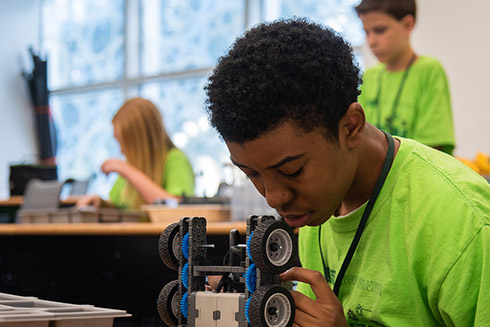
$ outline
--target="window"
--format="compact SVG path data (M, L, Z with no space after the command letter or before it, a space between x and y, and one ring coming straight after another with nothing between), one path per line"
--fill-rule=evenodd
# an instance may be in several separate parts
M124 46L125 8L123 0L84 1L80 0L52 0L44 2L42 13L43 28L42 32L43 44L49 55L49 88L53 90L91 84L98 84L122 79L124 75Z
M246 28L264 20L273 20L280 17L303 16L330 26L345 35L355 47L364 43L362 28L353 8L360 0L231 0L225 1L199 0L44 0L42 7L42 47L48 58L50 102L59 137L58 160L60 178L91 179L89 192L106 197L116 176L104 176L100 171L101 162L110 157L121 157L119 146L113 137L111 118L125 99L135 96L147 97L161 109L165 125L175 144L187 154L191 161L196 174L196 195L213 196L220 182L226 180L224 167L230 164L227 149L208 123L204 107L204 86L216 60L223 55L236 37L242 35Z

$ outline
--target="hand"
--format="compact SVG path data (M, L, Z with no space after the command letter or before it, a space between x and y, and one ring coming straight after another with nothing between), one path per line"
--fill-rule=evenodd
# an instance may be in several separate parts
M103 173L108 174L112 172L115 172L121 175L124 175L123 171L127 169L128 165L128 164L119 159L116 159L112 158L107 160L101 165L101 169Z
M206 285L205 290L208 291L215 291L218 285L218 284L222 277L221 275L209 275L208 274L207 279L209 285Z
M294 280L310 284L312 289L316 296L316 301L313 300L301 293L296 291L290 291L294 299L296 308L295 320L293 326L298 327L323 326L333 327L340 326L344 327L348 325L340 302L333 292L325 279L321 273L317 271L296 267L294 267L280 275L282 281L290 281Z
M87 207L88 206L92 206L96 208L100 207L102 203L102 199L99 196L95 195L85 195L83 196L77 200L76 205L77 208Z

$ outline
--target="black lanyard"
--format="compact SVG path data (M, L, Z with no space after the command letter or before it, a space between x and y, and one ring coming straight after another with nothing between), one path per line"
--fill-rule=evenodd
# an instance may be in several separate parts
M385 158L380 176L379 176L374 189L367 204L360 221L355 235L335 281L333 292L338 297L340 287L346 271L350 263L359 242L368 218L373 208L377 198L383 186L392 164L395 150L393 137L384 131L384 133L388 141L388 149ZM327 277L327 271L322 250L321 237L321 225L320 225L318 237L319 239L319 245L320 251L324 272L324 276Z
M397 110L402 91L405 83L408 76L409 71L412 65L416 59L416 54L414 53L411 58L406 68L398 89L392 108L391 114L386 120L387 124L387 128L390 132L393 127L393 121L396 115ZM381 93L383 78L385 70L381 70L378 77L378 83L379 85L376 97L374 102L377 107L378 115L377 123L377 127L381 128L380 123L381 117L380 97Z

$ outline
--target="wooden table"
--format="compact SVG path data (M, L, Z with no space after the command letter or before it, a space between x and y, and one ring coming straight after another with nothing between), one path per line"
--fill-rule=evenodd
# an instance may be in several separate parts
M73 224L0 224L0 235L45 235L43 236L51 235L159 235L171 222L167 223L95 223ZM238 229L240 233L246 234L246 222L226 221L228 222L207 222L207 235L228 235L231 229Z
M125 310L133 316L129 318L115 318L114 327L163 326L157 312L156 301L163 286L169 282L178 278L178 272L171 270L164 265L158 253L159 236L169 223L84 223L82 224L0 224L0 292L25 296L33 296L46 300L68 303L81 304L89 303L99 307ZM215 248L206 250L212 264L221 264L229 248L229 230L238 228L242 237L241 242L245 243L246 222L207 222L207 244L215 244Z

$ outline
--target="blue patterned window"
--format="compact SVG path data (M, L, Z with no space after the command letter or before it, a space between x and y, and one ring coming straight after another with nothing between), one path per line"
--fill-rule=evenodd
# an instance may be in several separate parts
M142 0L142 7L143 16L142 25L142 74L147 75L153 75L165 72L170 72L211 67L215 64L217 58L224 54L226 50L237 36L243 33L245 27L244 0L217 1L213 0L182 0L176 1Z
M361 21L358 18L354 8L361 0L264 0L264 16L266 20L273 20L282 17L289 17L294 16L303 17L307 17L312 20L330 27L340 33L354 46L359 46L364 43L364 35Z
M74 178L78 180L91 180L89 187L89 192L106 196L116 176L105 176L100 169L101 164L107 159L121 157L119 145L113 136L112 117L124 100L123 92L119 89L109 89L101 91L79 93L68 95L56 95L49 98L53 116L57 126L59 144L57 157L60 179Z
M77 0L48 0L43 3L42 12L42 41L49 60L48 84L51 90L76 86L112 81L124 78L124 0L99 0L95 1Z
M58 132L59 143L57 160L61 179L73 178L80 179L92 178L89 191L107 197L115 176L104 176L100 170L101 163L108 158L121 156L119 147L113 136L111 121L113 115L125 99L136 96L148 97L161 109L165 125L175 144L187 154L191 161L196 174L196 194L210 196L216 192L219 183L227 179L223 167L229 165L228 150L209 125L204 108L204 86L218 58L226 52L236 37L243 34L247 26L252 26L263 20L273 20L281 17L304 16L331 27L345 35L352 45L358 46L364 42L361 24L353 10L358 0L156 0L42 0L41 37L42 49L48 58L48 80L51 93L50 102Z

